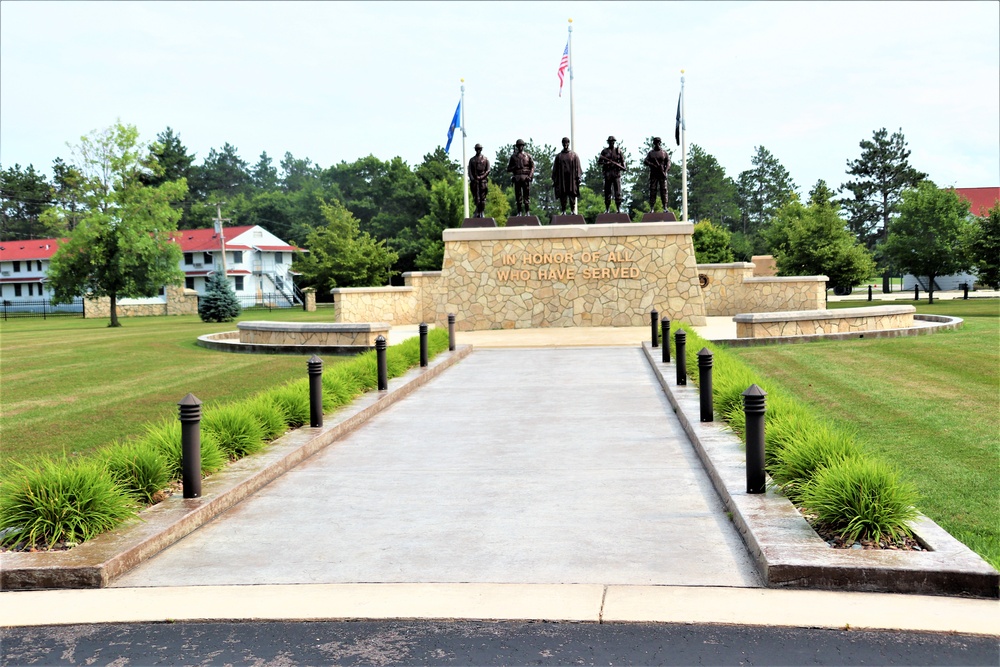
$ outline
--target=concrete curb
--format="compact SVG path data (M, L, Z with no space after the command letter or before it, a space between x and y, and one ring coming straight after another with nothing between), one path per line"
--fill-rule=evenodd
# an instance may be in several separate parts
M426 368L415 367L402 376L391 380L387 392L368 392L335 413L326 416L324 426L319 428L304 427L291 431L271 443L263 452L237 461L204 480L201 498L190 499L174 496L142 512L139 519L67 551L55 552L8 552L0 554L0 590L34 590L60 588L105 588L115 579L230 508L304 460L360 426L369 419L408 395L471 353L472 345L461 345L453 352L443 352L432 360Z
M601 623L691 623L950 633L997 636L1000 625L1000 606L991 600L945 597L780 589L672 586L635 586L588 584L334 584L120 588L11 592L0 607L0 627L32 627L108 623L173 622L250 620L267 621L398 620L511 620Z
M788 499L770 489L764 494L746 494L745 455L737 437L720 422L701 423L698 387L677 386L666 379L675 377L676 360L668 364L659 362L660 351L646 341L642 346L646 357L728 510L767 586L779 587L1000 598L1000 574L975 553L927 517L921 517L913 526L918 539L930 551L850 550L831 549L813 530Z

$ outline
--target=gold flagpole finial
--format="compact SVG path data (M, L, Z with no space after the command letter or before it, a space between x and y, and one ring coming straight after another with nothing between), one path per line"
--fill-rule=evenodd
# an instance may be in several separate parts
M572 23L573 21L572 17L571 19L570 17L568 20L569 23Z

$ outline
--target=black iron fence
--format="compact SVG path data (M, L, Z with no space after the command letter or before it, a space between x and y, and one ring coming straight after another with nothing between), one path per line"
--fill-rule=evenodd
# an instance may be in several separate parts
M51 317L84 317L84 304L83 299L75 299L69 303L54 304L48 299L20 299L10 300L4 299L0 304L0 316L4 320L16 318L27 318L36 317L45 319Z
M274 293L264 293L256 295L237 295L242 311L265 310L270 311L275 309L298 308L302 307L301 303L297 303L291 295L276 292Z

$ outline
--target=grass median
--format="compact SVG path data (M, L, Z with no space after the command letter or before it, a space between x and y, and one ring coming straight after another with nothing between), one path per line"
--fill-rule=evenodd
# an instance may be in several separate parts
M871 305L916 305L918 313L949 315L965 319L961 329L907 338L832 341L729 349L763 375L835 422L857 429L864 449L898 466L906 480L913 482L921 495L919 509L995 566L1000 568L1000 344L1000 300L972 299L928 303L907 301L871 302L830 302L830 309Z
M114 440L140 434L145 423L177 418L179 400L190 391L205 403L239 399L292 379L307 377L306 361L311 355L256 355L211 351L194 344L199 335L235 330L235 323L204 323L196 316L127 318L121 328L108 328L106 320L66 318L8 320L0 324L0 403L0 478L9 470L11 461L24 461L39 455L72 455L92 452ZM332 321L332 311L305 312L291 309L243 313L241 320ZM325 370L351 357L324 357Z

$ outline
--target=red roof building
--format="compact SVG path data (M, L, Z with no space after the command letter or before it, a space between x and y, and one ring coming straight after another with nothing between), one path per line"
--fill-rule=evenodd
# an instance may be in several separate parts
M294 254L302 250L281 240L259 225L222 228L225 241L224 255L222 240L214 229L180 230L175 237L183 253L180 268L185 272L185 286L203 294L207 277L219 266L224 265L226 274L237 295L244 297L268 295L279 295L271 301L285 299L290 306L300 302L291 265ZM48 298L51 294L45 283L49 262L64 239L51 239L0 242L0 298Z
M1000 202L1000 187L982 187L980 188L954 188L955 192L970 203L970 210L972 214L981 217L987 217L988 211Z

